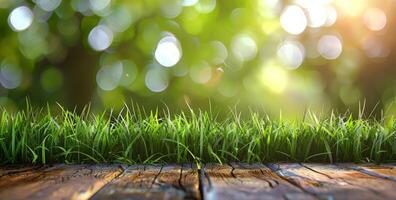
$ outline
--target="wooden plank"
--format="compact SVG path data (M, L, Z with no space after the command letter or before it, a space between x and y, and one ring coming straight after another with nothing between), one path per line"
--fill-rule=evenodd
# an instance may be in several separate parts
M207 164L204 169L203 186L204 199L242 199L246 200L255 199L315 199L312 195L305 193L300 189L294 186L278 176L265 166L260 164L246 165L248 164L233 164L229 165Z
M92 199L199 199L199 187L198 172L196 168L189 164L190 165L168 165L163 167L161 166L131 166L120 176L107 185L95 195Z
M13 174L6 175L0 178L0 195L1 199L16 199L14 200L23 199L87 199L95 193L108 182L123 172L119 166L97 165L57 165L51 167L40 169L34 169Z
M31 165L27 166L23 165L7 165L5 166L0 166L0 177L7 175L14 174L31 170L36 169L42 168L46 166L36 165Z
M318 198L323 199L389 199L389 196L373 189L378 183L389 184L389 181L379 179L359 172L354 170L346 170L333 165L317 164L318 165L312 164L269 164L270 168L276 171L278 175L282 176L300 187L311 194L315 194ZM369 187L363 187L363 185L357 183L366 181L373 185L365 185Z
M343 181L348 184L356 186L374 193L379 197L386 199L394 199L396 196L396 192L395 190L396 186L396 182L380 178L363 173L356 170L350 169L345 167L333 165L327 164L329 165L317 164L304 164L304 166L323 174L331 178L336 180Z
M27 180L35 178L39 176L46 169L50 167L51 166L47 166L37 169L33 168L29 168L21 170L17 169L19 168L12 170L12 167L5 167L3 174L0 178L0 195L1 193L2 188L10 188L14 186L19 184L25 180ZM16 173L11 173L14 172Z
M364 164L358 164L360 165L354 164L339 164L340 166L352 169L357 170L363 173L380 178L391 180L395 182L396 182L396 168L392 166L388 165L384 165Z

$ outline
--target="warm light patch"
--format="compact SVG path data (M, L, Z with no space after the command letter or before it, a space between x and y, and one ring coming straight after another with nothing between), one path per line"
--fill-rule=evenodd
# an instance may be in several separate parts
M386 14L380 9L376 8L371 8L364 12L363 18L364 22L368 29L372 30L373 31L379 31L383 29L386 26L387 20Z
M288 81L288 79L287 72L273 61L270 61L263 65L263 66L261 70L260 78L263 85L269 89L271 91L278 94L283 93L286 89Z
M344 15L347 15L355 17L361 15L364 11L366 8L368 4L368 0L335 0L335 4L337 8L338 7Z

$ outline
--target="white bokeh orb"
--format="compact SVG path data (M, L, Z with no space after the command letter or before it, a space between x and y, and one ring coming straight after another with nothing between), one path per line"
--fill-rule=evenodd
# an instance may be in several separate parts
M370 8L364 13L363 18L363 20L368 29L372 30L373 31L379 31L383 29L386 26L387 22L387 17L385 13L380 9L376 8Z
M286 41L281 44L278 49L277 54L278 58L286 65L286 68L291 69L296 69L301 66L305 58L305 50L301 43L300 43L296 41Z
M60 3L61 5L62 0L36 0L36 4L42 9L45 11L51 12L52 11L59 7Z
M88 41L90 45L94 50L98 51L102 51L107 49L111 44L113 40L113 32L106 26L102 25L98 25L92 29L88 36Z
M8 18L8 22L11 28L15 31L21 31L25 30L30 27L33 21L34 16L32 11L26 6L21 6L12 10Z
M168 87L169 83L169 79L165 71L159 68L153 68L148 70L145 76L145 84L146 86L150 91L158 93L164 91Z
M255 58L257 54L258 49L257 45L255 41L252 37L247 34L241 34L234 37L231 43L232 52L236 58L240 61L249 61Z
M333 60L338 58L341 55L343 47L341 40L336 36L334 35L325 35L320 38L320 39L317 46L317 49L320 55L324 58L329 60Z
M159 41L156 48L155 53L155 58L158 63L165 67L171 67L177 64L180 60L182 56L182 51L179 43L177 39L177 38L172 35L168 35L170 36L166 36Z
M308 24L308 22L307 18L302 9L302 8L296 5L290 5L292 6L287 6L282 13L280 18L280 22L283 29L287 32L294 35L298 35L302 33L306 28Z

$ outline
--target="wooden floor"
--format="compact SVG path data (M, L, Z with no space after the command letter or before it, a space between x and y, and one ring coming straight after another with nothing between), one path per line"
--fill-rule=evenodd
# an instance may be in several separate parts
M0 199L41 199L108 199L112 200L121 199L225 199L229 200L238 199L246 200L253 199L347 199L396 199L396 165L365 165L343 164L332 165L328 164L310 164L306 163L280 164L252 164L233 163L228 165L208 164L200 171L192 164L178 165L137 165L133 166L111 165L64 165L42 166L0 166Z

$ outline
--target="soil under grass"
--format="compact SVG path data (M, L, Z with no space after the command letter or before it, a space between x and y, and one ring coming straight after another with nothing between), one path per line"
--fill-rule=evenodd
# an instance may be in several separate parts
M90 114L86 112L77 114L62 110L60 114L52 114L48 111L40 111L29 109L12 114L3 109L0 121L0 163L4 164L15 163L118 163L135 164L164 163L179 163L194 162L198 163L219 162L278 162L282 161L299 162L396 162L396 120L391 119L378 121L374 120L354 119L350 116L338 115L331 115L326 119L318 120L313 114L309 114L307 120L301 121L293 121L273 120L268 117L253 113L247 118L242 119L238 114L232 113L228 119L220 120L208 112L193 112L169 115L152 112L144 115L140 109L124 109L121 114L113 115L108 111L101 114Z

